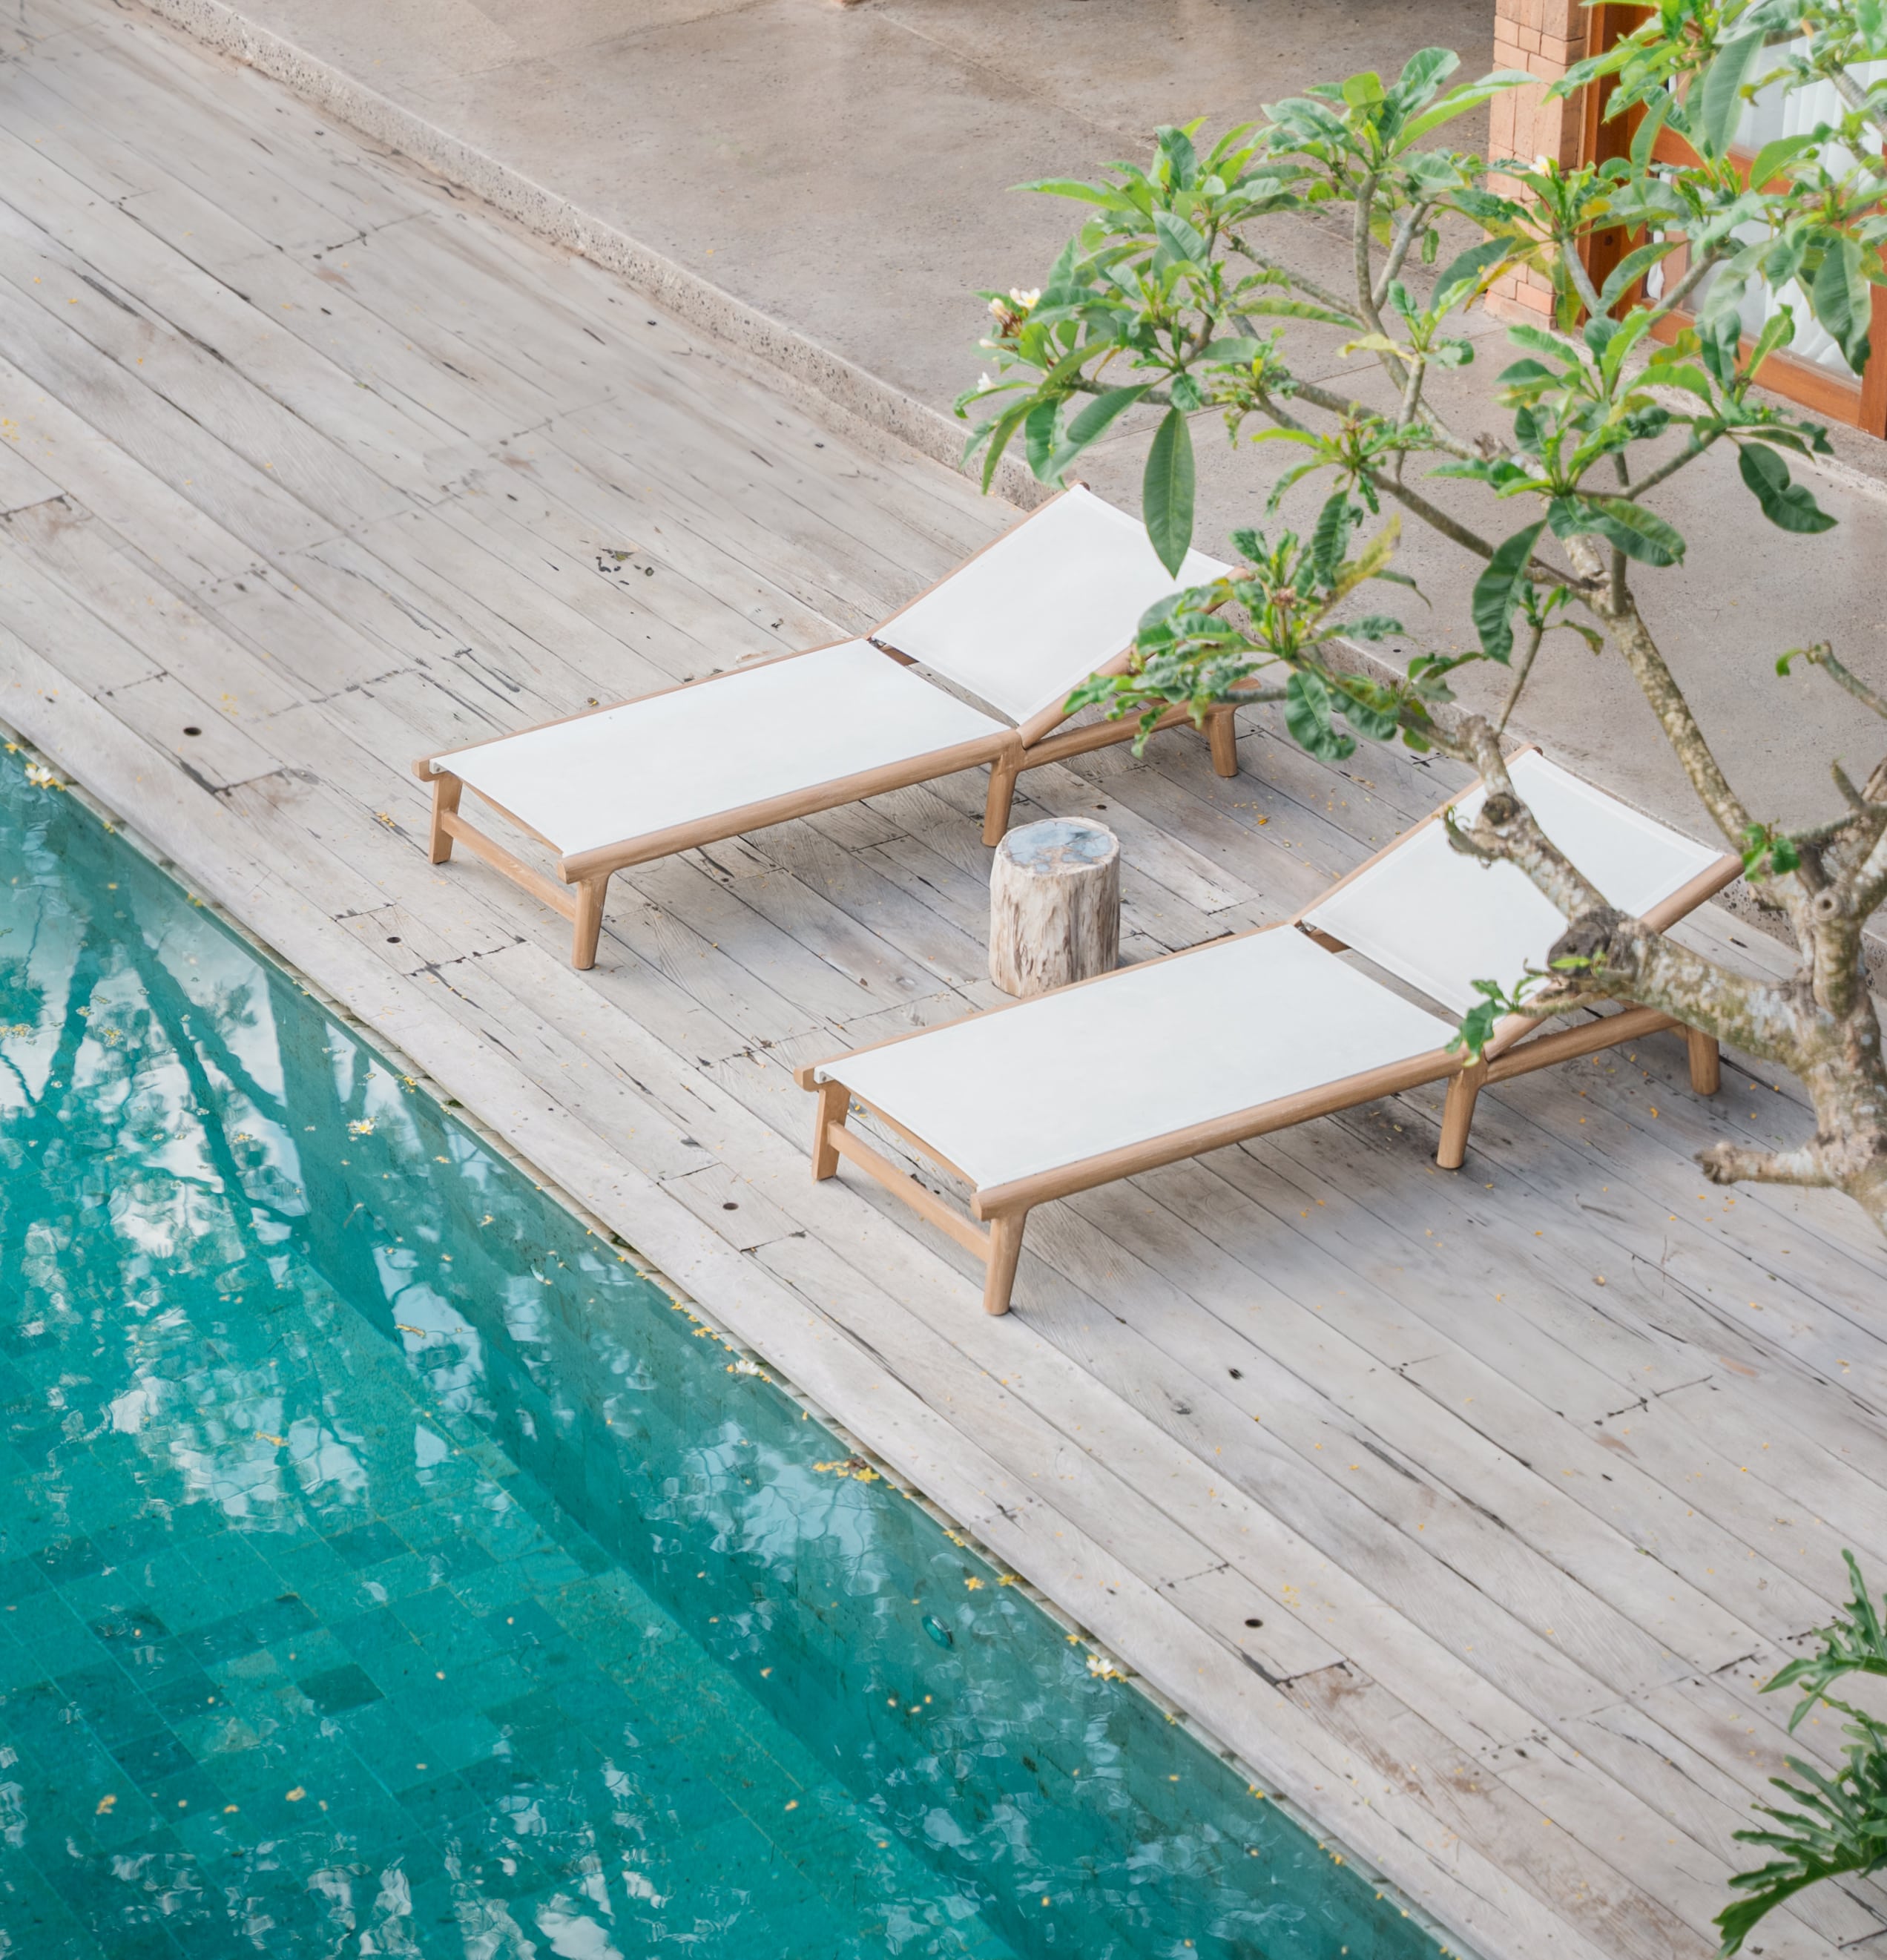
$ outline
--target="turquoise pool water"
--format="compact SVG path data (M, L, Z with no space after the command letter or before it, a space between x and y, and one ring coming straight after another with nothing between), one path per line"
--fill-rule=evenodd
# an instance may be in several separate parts
M256 1955L819 1960L873 1955L1411 1960L1440 1950L1406 1917L1126 1685L1091 1675L1084 1650L912 1502L850 1470L834 1437L361 1042L89 815L0 756L0 1386L6 1502L0 1513L0 1955L11 1960Z

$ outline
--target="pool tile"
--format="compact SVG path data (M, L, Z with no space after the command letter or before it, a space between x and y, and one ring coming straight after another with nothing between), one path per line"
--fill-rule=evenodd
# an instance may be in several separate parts
M301 1677L296 1684L322 1714L332 1716L383 1699L381 1690L358 1663L344 1662L317 1673Z
M228 1698L221 1687L205 1672L183 1667L172 1670L150 1688L148 1696L149 1704L165 1720L177 1723L227 1707Z
M214 1666L256 1653L282 1637L310 1630L317 1624L314 1615L298 1595L286 1592L196 1628L182 1637L179 1645L199 1666Z
M272 1954L364 1949L459 1957L486 1936L550 1951L639 1955L685 1939L698 1958L1012 1960L1015 1951L1118 1952L1157 1925L1208 1960L1433 1958L1270 1811L1253 1818L1233 1778L1119 1684L1096 1683L1055 1628L1011 1596L965 1603L966 1560L924 1513L889 1493L816 1477L810 1465L841 1446L764 1384L738 1383L663 1294L572 1223L65 799L40 795L0 758L0 845L27 872L0 892L0 927L55 918L98 975L87 1003L129 1035L113 1061L136 1086L137 1127L67 1083L52 1146L0 1162L0 1246L23 1212L73 1219L60 1279L84 1316L43 1312L33 1277L20 1315L0 1312L0 1474L21 1500L0 1523L0 1735L31 1798L26 1845L0 1847L0 1910L39 1885L44 1960L254 1960L258 1926ZM219 1204L216 1162L169 1043L193 1042L212 1079L263 1085L224 1112L253 1218ZM1096 1875L1045 1923L1014 1896L1043 1872ZM1278 1907L1315 1917L1320 1945L1271 1949ZM1214 1836L1240 1831L1268 1856L1214 1864ZM134 1430L117 1427L114 1403L133 1391L154 1396ZM393 1325L417 1316L469 1332L420 1341ZM53 988L43 1010L98 1048Z
M149 1793L151 1786L192 1764L191 1754L170 1729L164 1727L112 1748L111 1753L128 1777Z
M409 1554L410 1548L399 1535L383 1522L374 1520L326 1538L327 1548L350 1569L356 1571Z

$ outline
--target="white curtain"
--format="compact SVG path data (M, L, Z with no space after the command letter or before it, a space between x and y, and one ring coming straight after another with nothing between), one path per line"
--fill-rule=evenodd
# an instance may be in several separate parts
M1760 90L1745 111L1734 139L1736 148L1753 154L1773 140L1813 130L1823 123L1838 123L1845 110L1832 82L1819 81L1790 91L1777 82ZM1746 291L1741 308L1745 335L1754 339L1778 306L1788 304L1794 317L1794 335L1787 350L1793 356L1841 375L1851 373L1836 342L1814 319L1806 296L1795 282L1774 291L1754 282ZM1830 168L1838 171L1852 167L1854 154L1840 143L1830 143L1823 153ZM1850 72L1863 88L1887 72L1887 62L1860 65ZM1738 238L1751 242L1764 236L1764 227L1753 224L1739 228ZM1764 56L1764 62L1793 51L1793 47L1778 47ZM1875 138L1869 146L1878 154L1881 142Z

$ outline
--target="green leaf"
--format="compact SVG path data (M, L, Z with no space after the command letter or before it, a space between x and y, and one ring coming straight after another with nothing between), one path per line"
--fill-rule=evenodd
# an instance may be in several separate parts
M1887 1677L1887 1621L1875 1605L1854 1553L1844 1550L1843 1555L1850 1580L1851 1598L1834 1623L1816 1631L1814 1637L1822 1643L1820 1652L1789 1662L1763 1688L1764 1694L1803 1683L1802 1702L1792 1716L1788 1726L1792 1732L1810 1710L1820 1704L1835 1682L1852 1672Z
M1810 304L1816 318L1836 340L1849 367L1858 375L1865 367L1869 357L1871 317L1871 291L1863 271L1863 247L1855 238L1844 236L1831 239L1809 291Z
M1143 509L1147 534L1157 556L1170 574L1176 577L1190 546L1194 523L1195 468L1192 438L1185 418L1177 409L1169 409L1155 434L1147 456L1143 483Z
M1409 57L1389 94L1399 110L1405 111L1427 101L1435 90L1459 65L1459 56L1453 51L1442 47L1430 47L1420 49Z
M991 423L985 425L988 434L988 446L985 452L982 484L982 491L988 492L1004 448L1015 431L1030 411L1033 403L1027 399L1012 405ZM984 438L981 431L972 441L972 447Z
M1686 242L1680 237L1654 240L1625 255L1606 280L1599 293L1602 310L1609 313L1631 287L1664 258Z
M1639 505L1621 498L1585 496L1554 499L1548 515L1556 536L1566 537L1582 534L1599 535L1632 558L1655 566L1669 566L1682 562L1686 548L1682 536L1668 521Z
M1602 312L1589 318L1584 326L1582 337L1589 349L1602 361L1608 345L1620 329L1620 323Z
M1834 528L1837 520L1819 508L1812 493L1805 487L1793 482L1787 462L1772 448L1762 444L1750 443L1739 446L1739 465L1743 482L1755 497L1767 517L1780 529L1796 533L1815 534Z
M1288 731L1309 753L1325 762L1341 761L1355 752L1355 738L1334 727L1329 689L1321 677L1313 672L1301 670L1293 673L1287 685L1284 716Z
M1628 355L1650 328L1653 316L1650 309L1640 307L1631 310L1622 321L1614 322L1615 330L1607 336L1603 347L1599 350L1602 373L1608 382L1615 383Z
M1057 457L1056 426L1063 405L1060 399L1052 397L1037 402L1024 417L1023 428L1026 456L1032 472L1039 480L1052 481L1051 463Z
M1784 876L1799 868L1801 860L1798 847L1787 834L1773 825L1752 823L1745 826L1741 838L1740 851L1745 876L1759 880L1772 876ZM1799 1678L1787 1669L1765 1686L1765 1691L1788 1684L1784 1677ZM1816 1666L1813 1659L1796 1662L1795 1669L1805 1672Z
M1453 90L1407 126L1402 135L1399 148L1416 142L1462 114L1481 106L1494 95L1511 88L1539 84L1539 78L1524 70L1503 70L1494 72L1475 82Z
M1684 361L1669 362L1658 361L1647 370L1647 379L1655 385L1683 389L1700 396L1707 403L1715 400L1709 377L1694 364Z
M1241 311L1247 316L1295 318L1318 321L1349 328L1360 327L1363 323L1357 316L1339 312L1312 302L1280 296L1262 296L1242 306Z
M1633 135L1629 152L1631 164L1640 172L1649 169L1656 140L1668 120L1675 97L1661 90Z
M1173 126L1161 126L1156 131L1157 142L1170 163L1172 183L1179 189L1191 189L1198 181L1199 172L1196 152L1187 129Z
M1448 311L1473 294L1489 269L1504 262L1516 247L1516 241L1503 237L1486 240L1460 253L1437 278L1434 290L1433 308L1438 316Z
M1390 615L1369 614L1343 620L1333 631L1337 637L1373 641L1406 635L1406 628L1402 622ZM1390 725L1386 730L1357 723L1376 739L1386 739L1393 730L1399 711L1367 708L1366 713L1388 712ZM1383 574L1399 583L1413 583L1397 574ZM1355 711L1346 709L1354 722L1356 718Z
M1383 100L1387 94L1379 76L1373 72L1366 72L1348 77L1341 84L1341 94L1345 103L1353 107L1367 107Z
M1508 338L1516 345L1526 348L1554 363L1562 369L1577 372L1581 364L1577 354L1564 342L1546 330L1524 323L1510 326L1507 330Z
M1109 186L1090 184L1075 180L1048 179L1013 186L1014 190L1059 196L1096 205L1106 208L1137 212L1139 208L1122 192Z
M1765 37L1759 31L1739 35L1722 46L1693 91L1694 100L1690 105L1693 141L1704 155L1715 160L1726 155L1744 108L1742 91L1761 51Z
M1510 657L1513 643L1511 612L1526 581L1526 572L1534 547L1546 525L1543 518L1504 541L1477 581L1472 597L1472 616L1484 651L1490 658L1505 664Z
M1320 584L1326 587L1334 584L1344 560L1353 520L1348 488L1333 494L1322 508L1310 538L1309 555Z
M1734 384L1742 332L1740 313L1733 307L1726 306L1723 311L1698 322L1699 355L1708 371L1726 388ZM1728 282L1720 278L1715 285L1725 286Z
M1749 180L1751 188L1760 191L1799 154L1817 144L1819 139L1813 130L1806 133L1781 137L1766 145L1758 152L1751 167Z
M1384 742L1392 739L1400 724L1400 705L1389 689L1373 690L1377 698L1367 700L1346 692L1339 698L1338 705L1354 729L1368 739ZM1369 639L1387 637L1399 630L1395 621L1372 617L1346 623L1345 631L1353 637Z
M1084 448L1101 436L1121 415L1141 399L1154 383L1112 389L1092 399L1071 421L1067 429L1067 441L1072 448Z
M1208 254L1205 237L1187 221L1168 211L1156 210L1150 217L1153 228L1160 241L1160 249L1156 253L1154 262L1156 270L1163 270L1166 265L1181 260L1203 265Z
M1471 1061L1478 1061L1494 1034L1497 1023L1501 1017L1501 1002L1494 999L1484 999L1464 1013L1456 1032L1447 1045L1449 1052L1464 1052Z

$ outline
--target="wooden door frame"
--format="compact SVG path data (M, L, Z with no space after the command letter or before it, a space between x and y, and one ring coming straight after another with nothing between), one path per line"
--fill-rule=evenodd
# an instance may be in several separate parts
M1871 355L1866 371L1860 377L1834 372L1782 350L1769 356L1758 375L1758 383L1818 414L1878 437L1887 437L1887 288L1872 288ZM1599 162L1627 155L1643 111L1608 121L1604 113L1615 82L1609 76L1586 88L1580 107L1579 161ZM1633 244L1623 226L1589 236L1581 254L1595 286L1601 288ZM1604 52L1647 18L1647 8L1617 0L1604 0L1595 8L1595 52ZM1694 161L1695 153L1669 129L1662 131L1653 151L1654 161ZM1691 322L1691 315L1679 314L1653 330L1661 339L1671 340ZM1642 297L1642 283L1620 300L1621 307ZM1741 350L1746 358L1754 344L1745 337Z

